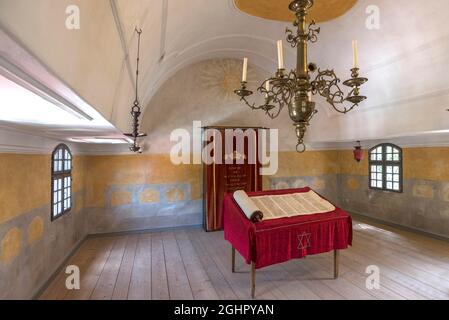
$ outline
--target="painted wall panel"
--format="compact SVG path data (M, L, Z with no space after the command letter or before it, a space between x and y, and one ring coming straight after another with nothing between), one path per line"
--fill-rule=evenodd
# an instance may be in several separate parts
M73 175L73 208L71 212L52 222L50 216L51 155L13 154L0 154L0 299L20 299L31 298L49 278L71 252L87 235L87 221L84 206L84 196L85 156L74 156Z

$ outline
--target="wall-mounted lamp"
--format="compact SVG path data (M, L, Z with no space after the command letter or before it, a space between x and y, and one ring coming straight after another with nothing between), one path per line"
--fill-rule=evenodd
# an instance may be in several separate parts
M354 158L358 163L364 159L364 151L362 149L361 143L362 142L358 141L357 142L358 145L354 147L354 152L353 150Z

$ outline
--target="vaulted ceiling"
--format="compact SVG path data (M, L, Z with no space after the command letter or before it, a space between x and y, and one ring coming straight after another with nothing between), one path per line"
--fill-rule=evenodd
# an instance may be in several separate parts
M185 126L185 122L165 118L166 103L167 86L174 85L169 80L196 64L208 60L218 61L248 58L256 79L273 73L276 67L276 40L284 38L285 27L290 23L264 19L249 14L259 15L260 7L254 5L244 12L238 9L234 0L76 0L0 0L0 27L62 83L68 87L120 131L125 132L131 130L129 110L133 100L136 41L134 27L143 28L140 97L145 110L144 127L153 139L157 139L159 129L161 137L178 126ZM370 98L355 111L347 115L335 114L322 99L317 99L320 116L313 121L306 140L312 144L408 137L410 141L418 141L429 142L429 136L449 135L449 90L446 79L449 72L449 30L446 16L449 6L448 0L380 0L375 3L380 10L380 30L369 30L366 26L367 8L374 3L369 0L359 0L338 14L336 18L322 23L318 43L311 45L309 58L321 68L333 68L342 79L349 78L352 60L351 41L356 38L359 42L361 73L370 79L362 92ZM290 121L286 112L272 126L260 114L253 118L234 96L231 107L227 102L229 115L227 125L233 118L238 125L262 124L290 130ZM194 114L209 125L223 122L210 103L198 103ZM69 30L65 27L66 7L73 4L79 5L82 23L79 30ZM177 89L190 92L171 92L172 95L190 96L191 102L201 98L201 82L193 81ZM177 104L170 103L170 113L179 117L191 111L179 98ZM296 60L295 50L290 48L286 52L286 63L289 68L294 68ZM265 0L251 3L282 4L287 1ZM27 68L22 59L16 58L13 62ZM109 129L103 132L109 136L118 134ZM237 4L244 9L242 4L250 1L237 0ZM0 53L5 55L8 50L2 47ZM286 140L293 136L280 134Z

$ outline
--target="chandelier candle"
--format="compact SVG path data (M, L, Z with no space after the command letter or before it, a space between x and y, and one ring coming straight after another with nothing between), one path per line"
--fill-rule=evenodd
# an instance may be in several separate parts
M284 68L284 57L283 48L283 44L282 40L279 40L278 42L277 40L278 57L278 68L279 70L283 70Z
M353 50L353 68L359 68L359 64L358 49L358 42L357 40L353 40L352 42Z
M247 78L248 62L248 58L244 58L243 63L243 69L242 82L247 82Z
M338 78L333 69L319 69L316 64L308 62L308 44L317 42L320 29L316 27L314 21L307 23L308 12L314 4L314 0L295 0L290 3L289 9L295 13L296 18L293 24L295 31L287 29L286 34L287 42L297 50L297 64L295 69L289 72L284 69L284 56L282 39L277 42L278 56L278 69L271 78L265 80L256 91L265 95L265 104L257 106L247 100L254 92L246 88L247 82L243 80L240 88L234 91L247 106L254 110L262 110L272 119L277 118L285 107L288 107L289 115L293 123L297 138L296 151L305 153L306 147L304 141L304 137L312 119L317 112L312 98L315 94L323 97L334 110L340 113L345 114L351 111L368 97L360 95L360 87L367 82L367 78L359 77L359 69L357 41L353 40L353 67L351 71L351 78L343 82ZM350 89L346 95L342 90L342 84Z

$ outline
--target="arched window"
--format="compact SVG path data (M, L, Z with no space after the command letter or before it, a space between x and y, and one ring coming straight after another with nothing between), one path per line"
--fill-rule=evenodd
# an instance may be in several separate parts
M72 156L69 148L63 144L57 146L52 155L52 212L51 219L53 220L70 211L72 206Z
M397 192L402 192L403 188L402 184L403 180L402 173L403 175L402 164L402 149L396 145L390 144L380 144L369 151L369 180L370 188L373 189Z

